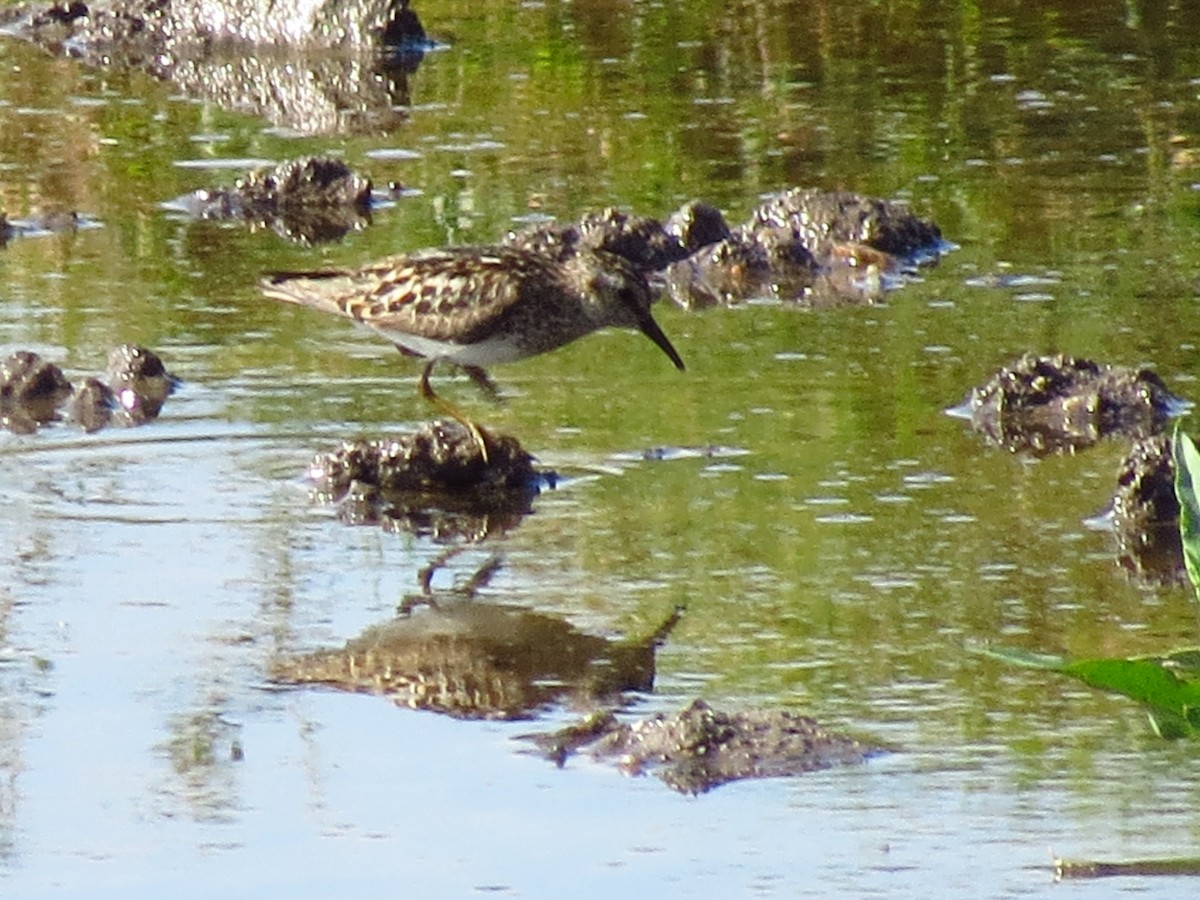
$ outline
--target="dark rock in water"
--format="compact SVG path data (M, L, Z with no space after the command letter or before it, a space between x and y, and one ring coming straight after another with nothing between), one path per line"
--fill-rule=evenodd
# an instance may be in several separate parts
M973 389L966 403L950 412L969 418L974 428L990 443L1014 451L1025 451L1041 455L1087 448L1104 436L1117 433L1137 439L1159 432L1170 418L1186 409L1184 402L1171 394L1158 376L1150 370L1103 366L1093 361L1066 356L1040 357L1030 354L998 372L982 386Z
M33 433L40 426L56 419L60 408L70 395L72 388L60 369L31 351L16 351L0 364L0 421L11 431L21 434Z
M547 756L558 763L584 747L593 758L613 761L628 774L652 772L678 792L697 794L732 781L750 778L792 776L837 765L860 763L883 751L827 730L813 719L783 710L757 710L739 713L722 713L698 699L678 713L651 717L629 725L620 723L610 712L602 712L557 733L530 736Z
M852 193L793 188L770 199L756 211L747 227L752 230L760 228L783 228L793 230L817 259L826 255L826 248L834 244L860 243L896 257L912 257L929 252L936 253L943 243L940 231L935 224L912 214L904 204Z
M271 666L271 679L284 684L319 684L342 690L381 694L401 706L472 719L525 719L554 703L622 702L625 691L651 691L655 674L655 653L679 617L677 612L647 640L617 641L582 633L562 619L525 608L470 599L500 565L494 557L479 570L464 589L436 592L429 588L430 569L422 573L422 593L406 599L397 618L370 628L340 649L282 658Z
M253 228L267 227L290 239L308 243L318 243L339 240L352 230L359 230L369 224L372 185L370 180L355 173L342 161L330 158L310 157L282 163L274 167L257 170L238 180L232 189L200 190L165 204L167 208L180 210L195 218L243 220Z
M1151 584L1185 583L1186 579L1180 531L1180 511L1174 487L1175 469L1169 434L1160 434L1135 442L1122 462L1118 474L1117 485L1111 504L1112 526L1116 541L1119 564L1139 582Z
M643 271L655 271L665 268L669 263L686 258L690 251L657 220L646 217L632 216L610 208L598 213L589 213L575 223L565 224L550 223L534 226L508 235L505 243L563 260L586 251L604 251L621 257Z
M318 500L339 503L339 517L348 524L378 524L387 530L430 536L439 541L475 541L514 528L531 510L532 499L545 487L554 487L555 474L539 471L515 437L485 433L489 452L486 461L469 432L457 421L443 420L423 424L414 434L385 439L347 441L334 451L317 455L309 469Z

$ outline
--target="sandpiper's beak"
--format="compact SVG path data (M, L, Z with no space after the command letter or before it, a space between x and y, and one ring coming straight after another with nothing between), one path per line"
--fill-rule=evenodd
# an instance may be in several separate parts
M677 369L681 371L685 369L685 364L665 334L647 311L638 316L638 326L642 333L652 340L670 358Z

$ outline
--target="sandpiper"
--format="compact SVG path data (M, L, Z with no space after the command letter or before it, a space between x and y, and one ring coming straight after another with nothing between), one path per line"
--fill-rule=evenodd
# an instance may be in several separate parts
M487 461L487 446L480 428L434 393L428 380L437 361L446 361L462 367L478 384L491 387L484 367L550 351L606 326L637 328L661 348L681 371L685 364L649 312L653 296L644 276L619 257L603 252L584 252L559 261L530 250L499 246L481 246L421 251L405 256L390 257L357 269L271 273L259 285L272 298L339 314L375 328L403 352L428 359L419 382L419 394L470 429Z

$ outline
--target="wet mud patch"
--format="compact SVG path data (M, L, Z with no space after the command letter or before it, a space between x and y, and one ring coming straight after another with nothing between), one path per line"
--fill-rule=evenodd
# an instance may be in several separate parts
M794 776L835 766L861 763L885 750L828 730L813 719L784 710L753 710L731 713L716 710L703 700L696 700L675 714L661 714L628 724L620 722L611 711L602 711L557 732L525 736L549 759L561 765L572 755L583 751L596 760L608 762L629 775L654 774L670 787L683 793L698 794L730 782L744 779Z

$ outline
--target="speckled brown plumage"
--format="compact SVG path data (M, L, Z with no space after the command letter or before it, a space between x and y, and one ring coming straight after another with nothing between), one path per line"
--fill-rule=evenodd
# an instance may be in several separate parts
M385 259L359 269L273 274L260 284L269 297L344 315L372 327L407 352L476 368L544 353L606 326L637 328L649 337L682 369L682 361L648 312L653 298L645 279L624 261L607 253L583 253L561 262L527 250L504 247L470 247L428 251Z
M550 351L606 326L635 327L657 344L680 370L684 362L649 313L653 297L645 277L624 260L605 252L582 252L560 261L526 249L484 246L432 250L385 259L359 269L270 274L259 284L268 297L343 315L374 328L404 352L428 359L418 384L422 396L469 428L488 462L486 433L451 405L437 397L428 383L431 370L440 359L462 366L480 385L491 386L483 367Z

